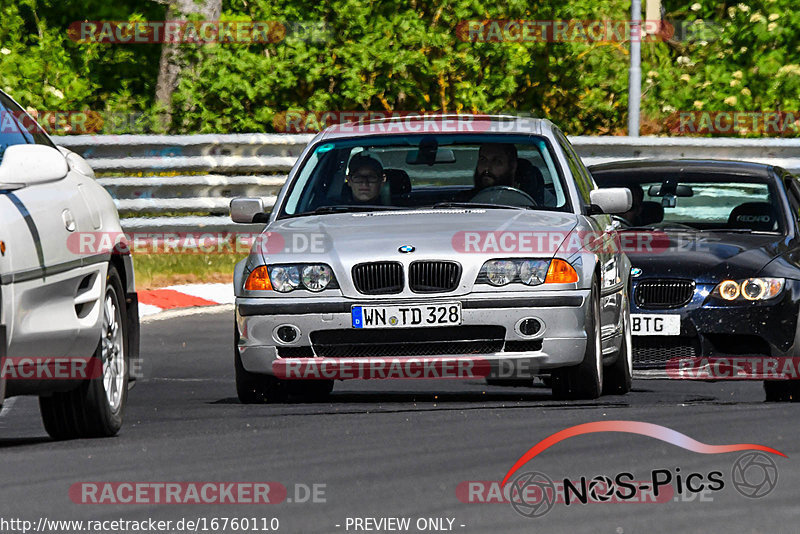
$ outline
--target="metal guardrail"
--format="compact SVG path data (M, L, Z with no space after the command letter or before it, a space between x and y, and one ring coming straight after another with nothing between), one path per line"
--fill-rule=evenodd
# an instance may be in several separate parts
M108 136L67 136L54 138L57 143L85 157L95 170L101 183L115 199L126 231L186 231L200 229L207 231L235 230L250 231L258 228L234 224L227 214L230 199L239 196L262 196L267 205L272 205L293 164L313 135L271 134L230 134L226 135L153 136L130 135ZM773 164L800 173L800 139L775 139L624 137L603 137L577 136L569 138L587 165L630 159L675 159L679 158L734 159Z

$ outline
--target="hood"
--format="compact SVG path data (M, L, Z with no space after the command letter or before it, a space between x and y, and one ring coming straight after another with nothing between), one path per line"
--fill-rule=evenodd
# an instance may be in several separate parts
M269 225L266 230L283 242L286 247L269 247L264 259L268 262L285 261L318 261L325 255L347 267L361 262L386 260L407 261L430 258L459 260L458 256L476 256L485 255L493 257L552 256L548 247L547 253L532 254L530 249L520 249L514 242L522 233L545 233L550 236L565 236L578 224L575 214L547 211L496 209L448 209L389 211L316 215L279 220ZM319 245L314 252L290 245L301 244L305 239L314 240ZM413 253L401 253L399 247L414 247ZM502 242L504 234L510 235Z
M632 266L643 269L639 279L667 277L693 279L700 283L716 283L724 279L740 279L757 275L769 262L786 251L786 236L780 235L744 233L667 231L658 231L658 235L653 242L652 252L628 251Z

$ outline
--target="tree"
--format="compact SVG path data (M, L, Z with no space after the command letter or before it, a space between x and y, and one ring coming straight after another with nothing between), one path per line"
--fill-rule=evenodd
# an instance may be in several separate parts
M172 96L180 81L181 72L189 63L186 55L179 43L169 42L164 42L160 59L158 79L156 89L156 101L165 111L164 123L170 123L172 110ZM217 21L221 13L222 0L158 0L168 5L167 14L167 21L186 20L192 15L198 15L201 20Z

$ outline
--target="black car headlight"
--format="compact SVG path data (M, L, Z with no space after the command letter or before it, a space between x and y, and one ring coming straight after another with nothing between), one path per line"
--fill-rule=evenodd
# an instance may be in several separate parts
M550 260L532 259L498 259L485 262L479 274L477 283L487 283L494 286L503 286L515 282L531 286L543 284L547 276Z
M332 269L327 264L290 264L286 265L259 266L251 272L245 284L245 290L272 290L283 293L287 293L299 289L304 289L314 292L338 288Z
M779 295L783 289L785 282L785 278L772 278L758 277L741 280L726 280L718 284L712 292L712 296L728 301L762 301L771 299Z

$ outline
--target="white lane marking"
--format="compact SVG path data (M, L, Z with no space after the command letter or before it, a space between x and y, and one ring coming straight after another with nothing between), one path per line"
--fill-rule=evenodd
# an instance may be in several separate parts
M16 403L17 399L16 397L11 397L13 398L7 399L5 400L3 404L2 410L0 410L0 417L2 417L8 414L8 413L12 408L15 403Z
M235 296L233 290L233 284L229 283L212 283L208 284L187 284L171 286L164 288L177 291L185 294L204 299L221 304L231 304L235 302Z
M139 306L139 317L141 318L159 313L164 310L162 308L152 305L148 304L144 304L140 303Z

